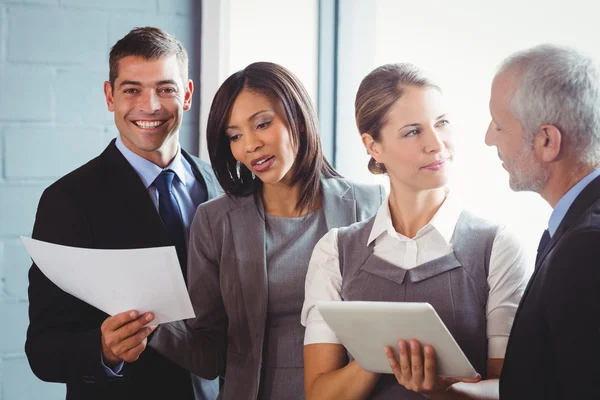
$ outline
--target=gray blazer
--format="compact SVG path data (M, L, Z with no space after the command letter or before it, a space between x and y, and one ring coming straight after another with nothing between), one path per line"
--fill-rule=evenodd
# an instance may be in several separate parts
M196 318L187 321L187 325L177 323L164 325L156 330L149 345L193 373L208 379L221 375L225 375L225 383L221 390L220 399L256 399L259 389L268 298L265 251L265 224L254 197L236 197L222 196L199 206L190 230L188 278L188 286ZM342 178L322 179L323 207L328 229L346 226L373 216L386 197L382 186L352 183Z

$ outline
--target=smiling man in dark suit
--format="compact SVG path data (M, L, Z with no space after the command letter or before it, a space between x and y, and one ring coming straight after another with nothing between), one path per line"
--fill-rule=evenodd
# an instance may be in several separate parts
M510 187L517 191L527 190L539 193L553 208L548 227L540 241L534 273L523 296L512 327L500 382L500 398L513 400L526 399L600 399L600 168L600 76L592 61L575 50L551 45L542 45L511 55L501 66L492 84L490 107L492 120L486 135L486 144L497 147L499 156L510 176Z
M110 53L110 76L104 87L108 109L112 112L119 134L98 157L60 179L45 190L40 200L32 237L61 245L103 249L142 248L175 245L185 277L188 229L198 205L217 196L220 190L209 165L186 153L179 145L179 132L184 112L191 108L193 84L188 78L188 60L186 51L174 37L158 28L135 28L115 44ZM218 393L218 382L201 380L145 346L153 329L147 325L154 319L153 313L128 310L111 317L59 289L33 264L29 273L30 324L27 332L26 353L33 372L42 380L67 383L67 399L215 399Z

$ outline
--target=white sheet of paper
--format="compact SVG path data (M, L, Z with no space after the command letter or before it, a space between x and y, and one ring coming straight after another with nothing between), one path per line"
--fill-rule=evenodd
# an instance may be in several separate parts
M130 310L136 310L141 313L151 311L156 315L152 325L195 317L174 246L138 249L114 250L86 249L53 244L21 236L22 241L31 257L43 273L62 290L111 315Z

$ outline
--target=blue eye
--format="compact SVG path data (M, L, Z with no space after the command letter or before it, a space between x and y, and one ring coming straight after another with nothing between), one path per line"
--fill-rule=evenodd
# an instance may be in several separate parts
M406 133L403 137L409 137L414 136L420 133L419 132L417 129L413 129L415 130L412 130Z
M447 120L442 120L438 122L438 126L446 126L450 124L451 123Z

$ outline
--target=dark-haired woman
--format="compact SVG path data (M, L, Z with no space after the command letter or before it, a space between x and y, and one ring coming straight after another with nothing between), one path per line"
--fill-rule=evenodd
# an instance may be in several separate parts
M303 374L303 347L304 329L299 320L304 297L304 282L311 253L318 240L330 229L349 225L374 215L384 198L383 187L352 183L340 177L323 156L318 131L318 120L306 90L294 75L279 65L260 61L229 77L219 89L212 103L207 126L207 141L212 166L221 185L227 195L199 207L190 230L188 277L189 290L196 316L189 324L192 334L188 336L190 350L186 360L172 357L198 375L209 378L224 374L225 381L220 393L223 399L304 399Z

